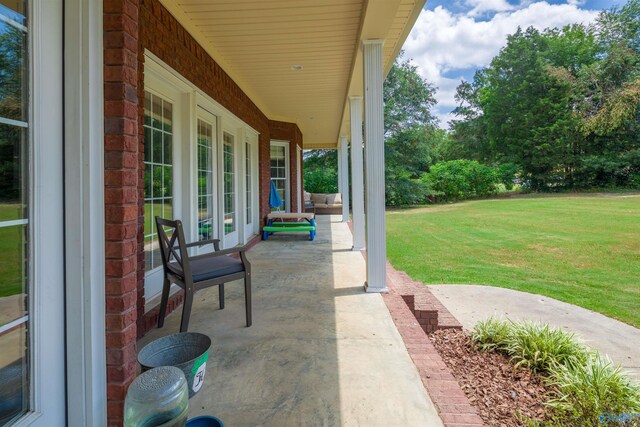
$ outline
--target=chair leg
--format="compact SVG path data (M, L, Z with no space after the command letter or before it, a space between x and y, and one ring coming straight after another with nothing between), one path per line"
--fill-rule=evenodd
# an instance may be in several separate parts
M188 286L186 290L185 288L185 293L182 314L180 332L187 332L193 300L193 290L188 290Z
M251 273L246 273L244 282L245 286L245 301L246 319L247 327L250 327L252 324L252 313L251 290Z
M219 287L219 303L220 309L224 309L225 305L224 296L224 284L220 284Z
M159 314L158 319L158 328L163 328L165 318L168 301L170 286L171 284L169 280L165 278L164 281Z

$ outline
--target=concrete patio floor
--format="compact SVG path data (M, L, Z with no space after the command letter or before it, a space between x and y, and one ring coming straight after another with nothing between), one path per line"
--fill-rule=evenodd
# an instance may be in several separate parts
M287 426L319 425L328 426L424 426L437 427L443 425L380 295L364 293L365 264L361 253L351 251L351 235L346 224L339 222L338 216L319 216L318 233L314 242L308 241L308 233L276 234L247 252L253 270L253 327L244 327L243 288L239 282L226 284L226 309L218 310L218 291L216 287L196 293L189 331L201 332L211 336L212 343L205 382L199 394L190 400L190 417L207 414L218 416L227 427L268 425ZM154 329L139 342L139 348L155 338L179 331L180 309L170 315L163 329Z

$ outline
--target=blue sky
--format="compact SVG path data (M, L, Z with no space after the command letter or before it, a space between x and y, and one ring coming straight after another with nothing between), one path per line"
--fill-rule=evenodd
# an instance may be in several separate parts
M623 6L628 0L428 0L404 46L405 57L411 58L421 75L438 88L436 96L438 103L435 113L440 120L440 126L446 129L448 121L452 118L451 111L456 105L454 98L456 88L462 80L471 80L476 70L486 66L505 44L507 35L514 33L519 25L524 28L531 26L541 29L548 27L561 27L573 23L591 23L600 11L616 6Z

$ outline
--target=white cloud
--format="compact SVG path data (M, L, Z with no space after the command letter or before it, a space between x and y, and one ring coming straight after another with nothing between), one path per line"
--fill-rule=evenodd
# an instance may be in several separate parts
M501 12L514 10L516 7L510 4L505 0L466 0L465 2L468 6L472 8L468 13L469 16L478 16L488 12Z
M583 0L568 0L567 4L550 4L545 1L524 1L516 8L504 0L465 0L465 4L471 8L466 14L455 14L439 5L433 10L423 10L403 47L407 57L413 60L422 76L438 87L439 115L442 121L455 104L453 96L461 78L447 78L442 75L456 76L456 71L485 67L506 43L507 36L515 32L519 26L523 29L532 26L540 30L550 27L560 28L571 23L591 23L597 15L597 11L580 9ZM490 20L476 20L477 15L486 12L496 12ZM444 120L441 125L447 125Z

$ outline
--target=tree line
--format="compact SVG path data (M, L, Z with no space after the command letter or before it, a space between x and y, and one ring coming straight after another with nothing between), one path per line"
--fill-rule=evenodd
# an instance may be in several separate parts
M457 108L448 130L439 129L432 110L436 103L434 86L423 79L409 60L397 59L384 84L385 118L386 192L387 205L421 204L433 198L454 199L491 194L499 188L508 189L515 183L531 191L560 191L618 187L640 189L640 0L630 0L625 6L602 11L591 25L575 24L559 29L518 29L487 67L476 72L472 82L461 82L456 91ZM317 182L320 168L313 167L334 154L326 152L314 155L315 160L309 164L305 161L305 185ZM325 162L324 171L333 170ZM316 174L309 182L306 175Z

